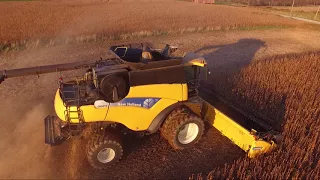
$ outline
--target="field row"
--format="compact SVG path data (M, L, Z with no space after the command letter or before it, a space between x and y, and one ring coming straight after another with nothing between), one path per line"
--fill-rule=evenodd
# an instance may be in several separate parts
M245 68L236 76L231 80L232 86L229 96L240 104L249 109L261 112L277 121L269 122L281 128L284 137L283 141L278 150L268 156L257 159L250 160L245 158L241 158L234 163L223 168L215 169L208 175L216 179L235 178L242 179L319 179L320 175L320 164L318 163L320 159L320 136L319 132L320 124L320 94L319 90L320 82L320 52L313 52L309 53L284 55L266 59L252 64Z
M0 8L0 42L8 42L14 40L19 40L43 38L60 38L70 36L97 36L112 37L116 35L122 35L124 39L132 34L168 33L175 31L193 31L199 29L211 28L217 30L225 30L237 28L282 26L298 26L303 24L293 20L282 18L253 8L222 6L224 5L209 5L193 3L183 1L167 0L165 2L157 1L132 1L128 0L119 2L113 1L61 1L42 1L20 2L2 2Z

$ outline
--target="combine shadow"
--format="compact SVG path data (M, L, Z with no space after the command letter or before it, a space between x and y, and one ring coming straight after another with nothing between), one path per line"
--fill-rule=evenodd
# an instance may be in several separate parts
M262 53L268 48L264 41L257 39L240 39L240 40L232 44L206 46L196 50L195 52L206 58L210 72L206 82L208 84L214 89L221 94L236 107L239 107L249 114L262 120L274 130L281 132L284 124L286 108L285 108L286 96L277 94L264 89L265 96L269 96L265 100L273 99L272 104L266 103L267 105L260 108L261 104L249 99L237 97L234 96L232 90L237 83L235 80L241 70L249 65L254 59L258 51L262 51ZM247 119L243 116L240 117L238 112L235 112L231 110L221 102L217 101L213 95L208 94L205 96L213 98L214 106L220 108L222 112L224 112L234 119L240 124L248 128L255 127L247 123ZM263 130L265 128L259 128L259 130ZM277 97L275 101L273 97Z
M229 74L237 71L249 65L254 58L255 54L261 49L267 47L264 41L257 39L242 39L237 42L232 44L218 45L213 45L202 47L194 52L200 54L206 58L209 67L212 74L211 77L216 77L220 74Z

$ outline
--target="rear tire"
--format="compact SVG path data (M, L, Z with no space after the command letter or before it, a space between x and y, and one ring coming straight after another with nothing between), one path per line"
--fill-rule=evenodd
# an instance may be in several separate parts
M183 107L177 109L173 111L169 114L160 130L161 131L161 135L166 139L173 148L179 150L190 147L197 143L201 138L203 134L204 130L204 123L202 119L195 114L190 110L187 108Z
M117 163L122 158L123 152L123 148L121 138L116 134L107 132L103 135L96 135L90 140L89 141L87 147L87 155L88 161L92 167L96 168L97 169L105 169Z

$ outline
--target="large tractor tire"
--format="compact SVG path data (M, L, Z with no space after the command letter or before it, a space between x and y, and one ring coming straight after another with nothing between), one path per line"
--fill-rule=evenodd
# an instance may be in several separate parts
M183 107L175 110L170 113L165 120L164 124L163 125L160 130L161 134L169 143L174 149L179 150L191 147L192 146L198 142L201 138L203 134L204 130L204 121L190 110L187 108Z
M96 168L97 169L105 169L117 163L122 158L123 152L123 148L121 138L117 134L108 132L103 135L96 135L90 140L89 141L87 147L87 155L88 161L92 167Z

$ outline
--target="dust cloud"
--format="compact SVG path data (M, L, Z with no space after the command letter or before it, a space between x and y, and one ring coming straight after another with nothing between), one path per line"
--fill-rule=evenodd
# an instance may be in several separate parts
M81 164L83 152L78 150L81 143L76 140L66 144L57 149L49 146L44 143L44 119L52 110L52 103L53 94L56 88L53 82L57 75L53 73L53 75L40 75L40 79L30 76L17 79L7 79L0 87L1 92L0 97L1 101L0 106L0 121L2 125L0 128L0 152L3 154L0 157L0 178L9 179L36 179L59 178L67 177L72 178L76 178L80 169L77 168L79 163ZM2 59L11 68L18 68L35 66L40 65L62 63L68 61L76 61L85 60L100 56L97 50L90 52L82 49L81 52L76 53L68 51L71 46L61 46L63 47L41 48L17 53L11 57L7 56ZM74 19L65 29L61 29L60 33L53 39L58 39L62 36L67 35L71 32L75 33L85 28L96 28L95 25L100 23L103 12L95 12L89 13L83 10L83 14L78 19ZM85 5L103 3L107 1L81 1ZM66 169L62 172L58 169ZM74 56L69 57L72 53Z
M13 179L22 178L26 179L35 178L39 178L44 177L50 174L50 169L45 162L46 162L48 149L49 147L44 144L44 139L43 120L46 115L46 109L44 104L38 104L30 109L25 115L20 115L16 116L18 123L15 123L15 119L8 119L8 121L12 121L12 124L15 124L15 128L9 135L3 134L3 131L0 132L1 137L5 136L7 139L1 139L0 145L1 149L2 156L0 156L0 177L6 179Z
M77 176L78 170L76 167L78 162L73 162L78 159L73 154L85 157L82 151L78 153L72 153L80 146L72 142L58 148L52 147L44 143L44 119L48 114L55 115L53 104L54 95L57 89L57 73L39 75L39 79L36 75L14 78L5 80L0 86L0 150L1 154L0 159L0 179L50 179L54 178L59 179L67 177L73 178ZM75 48L72 46L65 46L41 48L9 53L4 56L0 56L0 61L4 63L0 69L9 69L29 67L42 65L55 64L86 60L100 57L101 52L101 48L87 49L85 45L80 48ZM62 73L65 77L70 75L70 73ZM72 166L69 166L70 162Z

